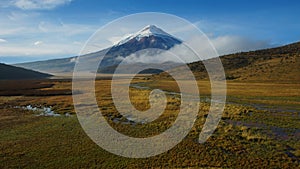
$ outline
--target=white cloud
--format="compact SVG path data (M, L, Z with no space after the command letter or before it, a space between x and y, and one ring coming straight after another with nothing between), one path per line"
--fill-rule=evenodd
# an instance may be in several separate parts
M8 41L4 39L2 39L0 38L0 43L4 43Z
M73 0L15 0L14 3L14 5L18 8L25 10L33 10L48 9L52 9L63 5L68 4Z
M78 61L77 57L74 57L70 59L70 63L77 63Z
M14 21L19 21L17 22L28 19L33 19L38 16L40 16L40 13L31 11L32 12L16 11L11 11L7 14L5 15L7 16L9 20Z
M152 49L152 48L139 51L130 55L125 58L121 58L119 59L123 61L126 63L161 63L170 62L183 63L187 63L200 60L199 59L199 58L189 47L184 44L180 44L182 45L176 45L167 51L159 49Z
M38 46L43 44L43 42L41 41L37 41L33 43L35 44L33 45Z
M33 56L51 56L54 58L61 57L65 56L65 57L77 55L85 42L91 34L95 31L97 27L93 25L80 24L66 23L54 21L50 21L44 22L42 16L35 12L22 11L6 13L0 11L0 37L4 37L0 42L2 42L0 48L0 56L5 56L9 57L22 56L26 57ZM47 43L45 43L44 39L47 39ZM8 42L4 44L4 40ZM37 37L40 39L35 39Z
M38 47L31 45L19 45L9 46L1 45L0 48L0 56L8 56L6 57L15 56L33 57L40 56L63 56L67 57L68 56L72 56L80 51L78 50L80 49L73 47L75 46L70 45L56 44L58 45L50 44L47 45L45 44Z
M5 8L12 6L13 6L13 3L15 3L11 0L1 0L0 3L0 7Z
M83 43L78 41L74 41L73 44L76 45L80 45L78 46L83 45Z
M22 36L25 36L25 34L29 34L38 33L36 27L36 23L39 19L40 15L38 13L34 12L23 12L19 11L17 12L13 11L9 12L8 13L0 10L0 24L1 22L0 31L0 36L7 36L5 37L15 36L19 38Z
M36 11L19 11L17 12L11 12L7 14L0 10L0 37L6 38L1 40L0 42L4 42L8 41L10 43L1 43L0 50L0 56L42 56L65 57L77 55L87 39L99 28L99 25L95 24L90 25L77 23L65 23L61 21L47 19ZM268 41L262 41L252 40L248 38L244 38L239 36L214 36L211 34L210 38L220 55L225 54L256 49L260 48L269 47ZM103 34L90 43L95 45L91 47L91 52L98 51L102 48L107 47L117 42L135 31L136 27L130 28L119 26L115 26L115 29L106 29ZM207 44L205 39L189 39L188 42L199 51L200 55L204 58L214 57L213 56L208 46L202 44ZM131 56L133 60L139 60L146 62L150 62L161 59L164 61L168 61L175 60L171 57L153 58L135 58ZM188 32L194 28L186 25L186 27L179 27L173 30L172 34L178 32ZM173 53L180 53L182 56L186 52L179 47L174 47L169 51ZM191 54L186 54L185 62L190 62L200 58L191 57ZM45 3L56 2L57 0L35 1L38 3ZM47 39L47 44L41 41ZM195 25L199 25L199 23L195 23ZM40 39L35 39L37 37Z
M272 46L269 41L263 40L254 40L249 38L238 36L218 36L220 37L212 38L211 41L219 53L221 55L248 51L260 49L272 47Z
M108 38L107 40L111 42L112 44L116 44L122 40L127 38L133 35L134 34L126 34L123 36L113 36Z
M91 33L98 29L95 27L91 25L75 24L66 24L60 21L59 23L53 23L41 21L38 25L38 30L44 33L57 33L55 34L63 33L65 37L66 36L72 36L87 33Z
M201 60L205 60L206 59L224 55L234 53L240 52L244 52L266 48L268 48L272 47L272 46L269 41L263 40L254 40L250 38L239 36L233 36L227 35L223 36L211 37L207 37L205 35L201 36L195 36L192 38L186 41L187 45L191 47L199 56ZM181 51L176 49L170 49L175 51L175 53ZM189 62L194 59L192 58L187 58L188 62Z
M203 60L215 57L222 55L240 52L243 51L247 51L254 50L271 47L268 41L264 41L252 40L251 39L238 36L226 36L212 37L209 39L205 36L194 36L193 38L180 45L177 45L167 51L159 53L155 53L153 56L154 50L152 49L148 49L140 51L130 55L124 59L123 56L117 59L122 60L127 63L158 63L171 62L169 61L180 63L188 63L200 60Z

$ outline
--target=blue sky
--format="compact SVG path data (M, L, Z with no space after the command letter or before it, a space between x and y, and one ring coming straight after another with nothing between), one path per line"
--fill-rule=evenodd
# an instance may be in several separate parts
M139 12L160 12L173 14L188 20L193 23L211 38L213 42L220 54L271 47L299 41L300 33L300 23L299 19L300 13L300 1L293 1L243 1L225 0L213 1L187 0L183 1L165 0L140 1L136 0L48 0L2 0L0 3L0 62L9 63L14 63L55 58L67 57L77 55L85 42L97 29L111 21L120 17Z

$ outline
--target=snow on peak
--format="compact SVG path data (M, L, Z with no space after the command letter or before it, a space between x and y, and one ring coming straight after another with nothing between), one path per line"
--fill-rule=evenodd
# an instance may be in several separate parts
M157 27L154 25L148 25L136 33L134 34L132 34L119 41L119 42L115 44L117 45L121 45L129 41L134 38L139 41L140 39L144 37L148 37L153 35L160 36L166 36L173 37L173 36L165 32L161 29Z
M154 25L146 25L148 26L144 27L141 31L137 32L137 35L142 36L158 35L172 36L170 35Z

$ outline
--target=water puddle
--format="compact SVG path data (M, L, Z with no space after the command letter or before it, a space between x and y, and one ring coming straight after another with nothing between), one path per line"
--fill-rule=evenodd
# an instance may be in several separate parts
M32 111L36 113L35 116L39 116L56 117L63 116L62 114L57 113L53 111L51 106L49 107L35 107L31 105L26 105L28 106L15 106L14 108L22 109L27 110L28 110ZM66 117L73 116L70 113L66 113L63 115Z
M130 116L126 116L126 117L121 115L117 116L109 115L108 118L113 121L113 122L117 124L128 125L134 125L132 126L139 124L143 124L147 123L146 121L136 122L135 119L131 118Z

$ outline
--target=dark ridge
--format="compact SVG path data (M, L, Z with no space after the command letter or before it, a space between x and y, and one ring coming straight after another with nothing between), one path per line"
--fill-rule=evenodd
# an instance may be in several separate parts
M26 69L24 68L17 67L0 63L0 80L14 80L19 79L17 80L26 79L41 79L51 77L52 75L35 71Z

